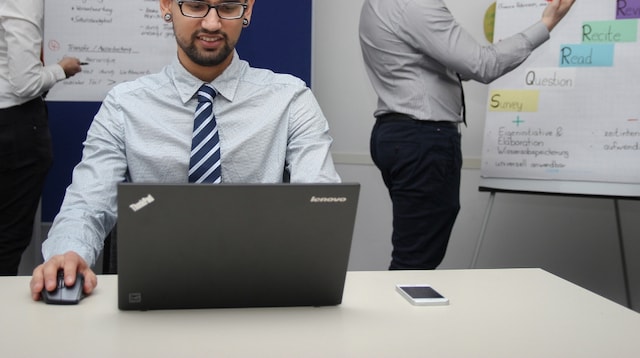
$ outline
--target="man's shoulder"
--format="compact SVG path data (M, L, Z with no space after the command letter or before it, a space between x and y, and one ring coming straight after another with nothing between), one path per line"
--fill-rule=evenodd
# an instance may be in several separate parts
M306 87L306 83L300 78L290 74L282 73L278 73L271 70L263 68L247 67L243 80L251 83L267 85L279 85L299 87Z

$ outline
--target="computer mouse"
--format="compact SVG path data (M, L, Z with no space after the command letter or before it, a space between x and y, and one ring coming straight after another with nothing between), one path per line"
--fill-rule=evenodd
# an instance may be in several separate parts
M77 304L83 297L83 291L84 277L81 273L77 273L75 282L73 286L66 286L64 280L64 271L59 269L57 276L57 287L52 291L48 291L44 288L41 294L44 302L48 304L69 305Z

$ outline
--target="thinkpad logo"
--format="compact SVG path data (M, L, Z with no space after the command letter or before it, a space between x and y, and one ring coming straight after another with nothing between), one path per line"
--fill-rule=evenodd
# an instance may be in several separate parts
M154 198L151 194L146 195L148 196L142 198L137 202L129 205L132 211L136 212L145 207L156 200Z
M315 203L342 203L347 202L347 198L345 197L320 197L312 196L310 200L310 202Z

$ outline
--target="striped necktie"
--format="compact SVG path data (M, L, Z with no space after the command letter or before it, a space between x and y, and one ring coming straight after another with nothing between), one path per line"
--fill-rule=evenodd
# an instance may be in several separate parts
M213 100L216 95L215 89L207 84L203 84L197 92L198 103L195 115L189 170L189 182L196 183L221 183L221 161L219 136L215 117L213 113Z

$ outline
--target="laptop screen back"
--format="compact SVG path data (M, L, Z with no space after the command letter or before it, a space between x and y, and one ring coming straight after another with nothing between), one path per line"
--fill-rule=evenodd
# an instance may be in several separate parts
M358 202L359 184L222 184L218 185L176 184L145 184L123 183L118 187L118 286L119 308L125 310L241 307L306 306L336 305L341 302Z

